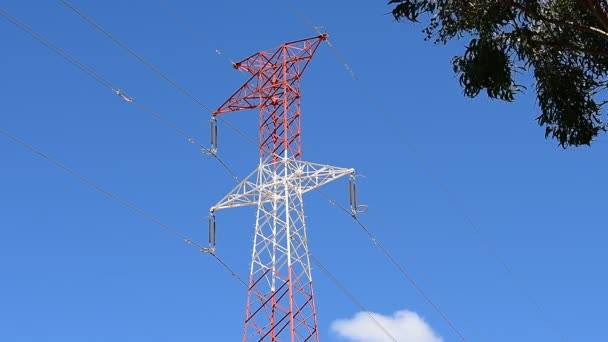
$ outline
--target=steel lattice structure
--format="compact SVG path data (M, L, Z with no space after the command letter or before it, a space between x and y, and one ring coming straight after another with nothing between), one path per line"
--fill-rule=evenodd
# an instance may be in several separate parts
M216 115L247 109L259 108L260 150L260 163L256 170L243 180L210 210L210 250L215 251L215 211L223 209L257 205L257 210L244 330L243 341L288 341L292 342L319 341L306 227L303 205L303 194L344 176L351 176L351 207L354 190L354 169L342 168L302 161L300 113L300 78L322 41L327 39L326 34L315 37L286 43L273 50L259 52L234 65L238 69L246 71L253 75L212 115ZM212 146L217 147L217 126L212 126Z

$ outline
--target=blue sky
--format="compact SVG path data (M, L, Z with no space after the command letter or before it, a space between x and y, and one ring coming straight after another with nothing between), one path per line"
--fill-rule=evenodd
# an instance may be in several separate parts
M359 201L370 206L361 218L470 341L589 341L606 340L605 317L608 284L604 197L608 187L602 178L608 144L603 136L593 146L564 151L535 124L537 109L532 91L510 104L464 98L451 69L450 58L463 49L459 42L441 48L422 41L421 26L393 23L384 2L320 1L213 2L185 1L73 1L72 3L211 107L218 107L245 79L232 69L226 57L236 60L283 42L316 35L295 10L328 31L336 51L323 44L303 78L303 155L305 160L353 168L366 177L359 180ZM1 136L0 203L0 341L239 341L247 292L211 258L14 143ZM219 164L157 120L121 99L2 18L0 22L1 127L168 224L201 241L206 237L208 211L235 183ZM390 319L402 312L415 312L442 341L459 341L446 323L391 265L352 220L314 192L305 198L311 250L368 309ZM4 1L0 6L202 142L208 142L208 114L58 2ZM248 208L218 213L218 254L242 276L248 274L255 210ZM360 310L319 270L314 268L315 290L322 341L350 341L331 328L333 322L354 317ZM258 162L255 148L225 126L220 127L220 153L241 177L251 172ZM256 112L240 112L224 117L249 135L256 136ZM347 205L346 181L328 184L327 194ZM336 50L359 78L351 78ZM507 262L513 272L507 272L497 257Z

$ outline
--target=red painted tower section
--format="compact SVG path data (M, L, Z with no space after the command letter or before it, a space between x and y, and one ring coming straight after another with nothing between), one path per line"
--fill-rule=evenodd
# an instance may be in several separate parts
M267 160L271 155L275 162L286 153L289 158L301 159L301 141L300 108L301 104L300 79L307 66L322 41L328 39L326 34L315 37L286 43L275 49L256 53L240 62L234 64L235 68L248 72L253 76L222 105L212 114L215 115L247 109L259 108L259 127L260 131L259 140L261 160Z

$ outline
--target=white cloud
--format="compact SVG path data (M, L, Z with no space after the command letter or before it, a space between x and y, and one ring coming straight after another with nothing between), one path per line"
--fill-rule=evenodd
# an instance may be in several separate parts
M370 313L377 322L399 342L443 342L443 339L434 332L431 328L417 313L405 310L395 312L391 317L376 313ZM333 331L348 341L355 342L394 342L386 333L366 312L360 312L350 319L341 319L334 321L331 325L332 332Z

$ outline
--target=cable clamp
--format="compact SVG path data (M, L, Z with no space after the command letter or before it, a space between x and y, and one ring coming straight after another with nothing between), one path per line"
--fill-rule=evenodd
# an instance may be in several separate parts
M209 156L217 156L217 149L211 148L212 149L206 148L201 148L201 152L206 155Z
M215 247L209 246L211 247L202 247L201 246L200 251L204 253L211 254L213 255L215 252Z
M124 100L130 103L134 102L134 99L131 97L122 92L120 89L115 89L114 91L116 95L123 99Z

